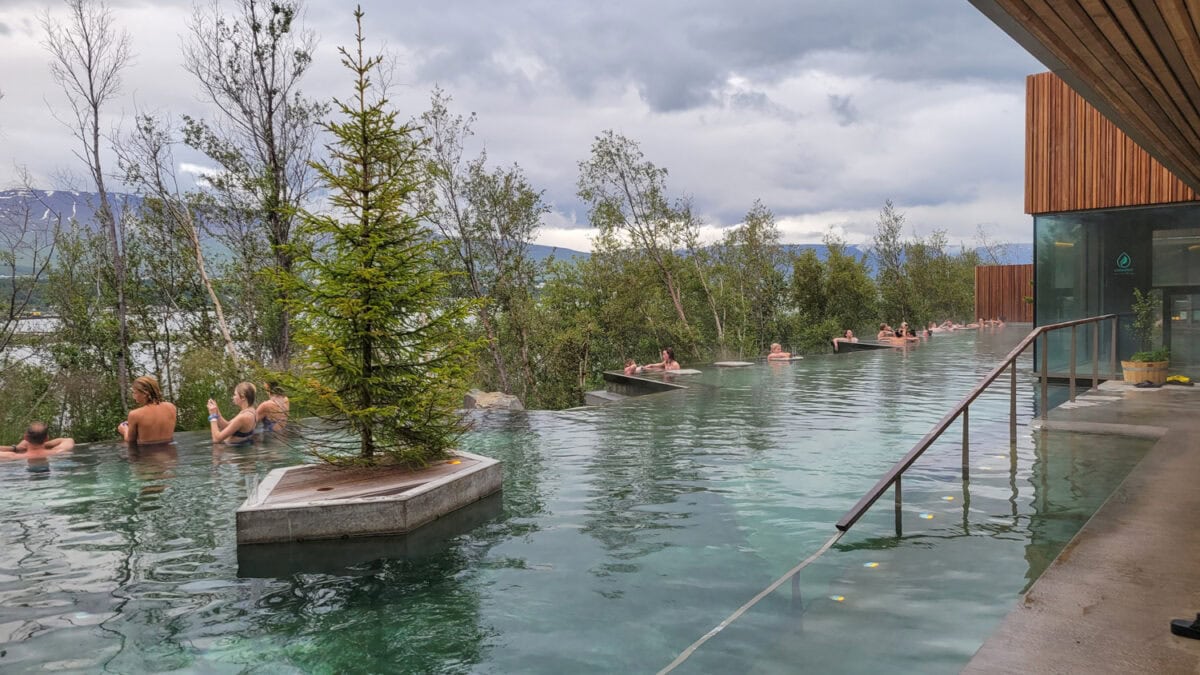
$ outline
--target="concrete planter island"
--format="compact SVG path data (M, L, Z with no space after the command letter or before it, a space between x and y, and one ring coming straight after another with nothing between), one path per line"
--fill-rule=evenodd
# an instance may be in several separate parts
M272 470L236 512L237 543L248 544L404 534L499 491L502 483L501 464L495 459L459 451L451 458L418 470L397 467L347 468L316 464L287 467Z

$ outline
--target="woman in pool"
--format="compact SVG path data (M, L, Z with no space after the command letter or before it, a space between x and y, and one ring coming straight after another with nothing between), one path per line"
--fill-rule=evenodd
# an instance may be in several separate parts
M841 337L836 337L832 339L833 347L835 351L838 351L838 347L839 343L857 343L858 339L854 334L852 330L847 329Z
M770 346L770 351L766 358L768 361L773 360L789 360L791 357L791 353L782 351L782 346L778 343L772 343Z
M648 364L642 367L643 370L661 370L665 371L680 370L680 365L675 359L674 353L672 348L667 348L662 351L662 361L654 364Z
M117 430L119 435L131 445L148 445L168 443L172 441L177 417L176 407L172 403L163 401L161 391L156 379L150 376L143 376L136 379L131 386L132 399L140 406L129 413L127 421L121 423Z
M220 412L217 403L211 398L207 403L212 440L232 445L249 442L252 438L257 422L257 416L254 409L256 390L253 384L248 382L241 382L235 388L231 401L240 409L235 417L227 421Z
M290 407L290 402L283 390L277 382L267 381L264 389L268 394L269 398L261 403L256 410L257 417L262 421L263 431L281 433L287 424Z
M889 339L895 336L895 331L886 323L881 323L879 326L879 331L877 334L877 340L882 340Z

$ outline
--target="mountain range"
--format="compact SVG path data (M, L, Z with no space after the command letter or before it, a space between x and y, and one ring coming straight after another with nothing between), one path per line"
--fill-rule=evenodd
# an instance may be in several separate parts
M19 189L0 191L0 230L9 231L23 223L27 213L32 225L50 226L60 214L64 223L72 219L80 223L93 223L98 201L96 193L76 191L55 191ZM591 256L588 252L538 244L530 244L529 253L536 261L541 262L552 256L557 260L570 259L585 259ZM1033 246L1029 242L1004 245L1004 260L997 261L1002 264L1026 264L1032 262ZM797 254L810 249L815 251L819 259L824 260L828 254L828 248L822 244L786 244L783 249ZM113 200L116 209L135 208L140 202L140 196L116 193ZM867 247L852 245L847 247L847 251L857 257L867 254ZM868 263L874 275L874 263L868 256Z

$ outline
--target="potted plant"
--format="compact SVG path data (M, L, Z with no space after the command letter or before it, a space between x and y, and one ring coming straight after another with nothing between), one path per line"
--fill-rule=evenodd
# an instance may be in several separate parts
M1137 384L1148 381L1153 384L1165 384L1169 362L1169 349L1161 346L1154 348L1153 343L1160 305L1160 301L1152 292L1144 293L1139 289L1135 289L1132 310L1134 317L1131 328L1139 349L1126 361L1122 361L1122 368L1125 382Z

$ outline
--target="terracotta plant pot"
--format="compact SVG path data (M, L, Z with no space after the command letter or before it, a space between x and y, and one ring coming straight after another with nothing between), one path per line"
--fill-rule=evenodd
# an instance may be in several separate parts
M1144 362L1140 361L1122 361L1121 365L1125 382L1133 384L1149 381L1154 384L1165 384L1167 376L1169 361Z

